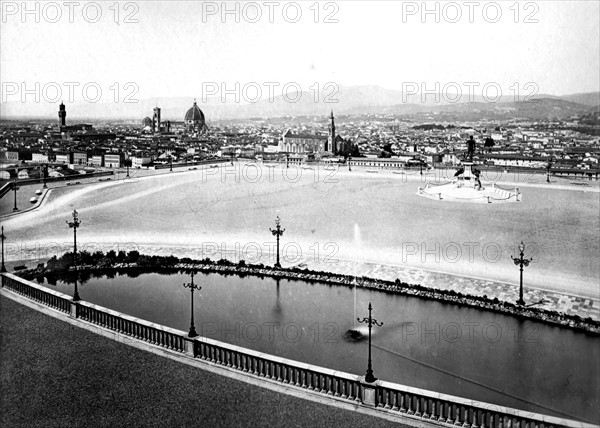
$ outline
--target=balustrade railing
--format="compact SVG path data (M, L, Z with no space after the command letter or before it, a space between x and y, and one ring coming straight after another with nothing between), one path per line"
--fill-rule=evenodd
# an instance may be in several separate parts
M149 322L83 301L73 302L71 297L45 288L11 274L2 274L2 284L4 288L38 303L55 309L86 322L135 339L179 353L188 355L208 363L294 387L333 397L334 399L363 404L386 412L401 414L435 423L449 424L472 428L547 428L558 427L581 428L598 426L579 422L510 408L383 381L377 381L371 384L364 382L364 377L274 356L203 337L189 338L185 332Z
M120 334L171 350L183 353L185 350L185 345L184 332L142 320L86 302L78 302L77 317L88 322L108 329Z
M2 274L2 286L18 294L28 298L34 301L58 310L62 312L69 313L71 309L72 298L64 294L40 286L11 274Z

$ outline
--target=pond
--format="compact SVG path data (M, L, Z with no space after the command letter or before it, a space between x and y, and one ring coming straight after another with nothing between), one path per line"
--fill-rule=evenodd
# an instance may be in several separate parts
M363 376L366 370L368 347L365 327L355 321L368 315L368 303L373 304L373 317L384 325L373 329L373 371L379 379L525 410L599 423L597 404L600 400L600 341L594 336L533 321L526 321L505 315L416 298L389 294L365 289L259 277L198 273L193 281L202 288L194 293L194 314L196 330L200 335L267 353ZM190 275L146 273L90 279L78 288L82 299L127 314L188 332L190 322L190 290L182 285L190 282ZM72 295L73 284L57 281L54 286L44 280L44 286ZM365 332L365 340L353 341L347 339L346 332L352 328Z

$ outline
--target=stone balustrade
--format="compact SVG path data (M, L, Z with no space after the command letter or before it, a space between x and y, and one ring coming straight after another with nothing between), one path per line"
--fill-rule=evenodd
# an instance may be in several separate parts
M402 414L413 419L420 419L442 425L451 425L475 428L542 428L559 427L580 428L596 426L581 422L533 413L379 380L372 383L366 383L363 377L267 354L203 337L189 338L185 332L146 321L83 301L73 301L71 297L44 287L11 274L2 274L2 285L4 289L58 311L62 314L132 338L182 355L182 358L192 358L230 370L305 390L337 400L370 407L384 412Z
M72 298L62 293L54 291L25 280L14 275L6 273L7 274L2 274L2 287L9 289L15 293L34 301L65 313L70 313L72 304Z

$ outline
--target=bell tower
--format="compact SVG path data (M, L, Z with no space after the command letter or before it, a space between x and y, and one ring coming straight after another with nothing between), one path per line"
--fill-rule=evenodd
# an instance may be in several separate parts
M59 107L58 118L59 116L59 124L62 128L62 126L66 126L66 108L63 102L62 101Z
M159 107L155 107L154 109L153 122L153 132L157 132L160 133L161 129L161 110Z
M334 154L337 152L336 143L336 133L334 119L333 111L331 109L330 119L328 145L329 145L328 150L326 147L326 151L330 151Z

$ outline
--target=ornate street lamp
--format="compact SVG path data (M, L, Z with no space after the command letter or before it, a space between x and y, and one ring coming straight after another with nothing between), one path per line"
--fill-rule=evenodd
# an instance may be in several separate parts
M280 220L279 216L277 216L276 221L276 229L270 229L271 233L272 231L273 236L276 236L277 243L276 248L276 262L274 266L278 268L281 268L280 260L279 255L279 246L280 238L283 234L285 230L280 227Z
M511 255L515 265L518 265L520 268L520 282L519 299L516 303L521 306L525 304L523 297L523 268L528 266L533 259L524 259L524 252L525 246L523 242L518 246L520 254L518 258L516 258Z
M48 165L46 164L44 164L42 168L43 184L43 188L46 189L47 189L47 183L46 181L48 173Z
M81 223L78 218L78 212L74 209L73 214L73 222L66 221L70 228L72 228L74 232L74 253L73 260L75 264L75 270L77 270L77 251L76 232ZM81 300L78 293L77 284L77 280L75 280L75 285L74 290L73 301Z
M550 157L550 158L547 165L547 178L546 182L549 183L550 183L550 178L552 163L552 157Z
M186 284L186 283L183 284L184 288L190 288L191 294L191 316L190 327L188 335L190 337L197 337L198 335L195 328L194 323L194 290L200 290L202 287L194 284L194 277L195 273L193 270L191 273L191 282Z
M0 237L2 245L2 261L0 271L1 273L7 272L5 265L4 252L4 242L6 237L4 234L4 226L1 227L1 232Z
M367 323L368 327L368 337L369 341L368 346L368 366L365 378L365 382L371 383L378 379L374 377L372 368L371 349L371 330L373 325L382 326L383 324L372 318L372 306L370 302L368 308L369 312L369 316L362 319L358 318L357 319L359 323Z
M126 177L126 178L130 178L129 172L129 168L131 164L132 163L130 158L128 156L128 158L124 160L125 165L127 170Z
M15 212L19 210L17 206L17 191L21 188L17 186L17 179L16 177L13 183L14 199L14 205L13 212Z

